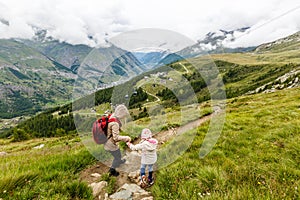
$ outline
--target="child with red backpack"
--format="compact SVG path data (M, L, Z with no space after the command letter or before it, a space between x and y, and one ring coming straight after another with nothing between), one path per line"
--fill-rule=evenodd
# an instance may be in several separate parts
M151 129L146 128L142 130L141 136L141 140L139 144L135 145L129 142L127 142L128 147L132 150L136 151L140 150L142 151L141 160L141 166L140 170L141 178L141 184L140 182L141 187L143 187L150 186L154 184L153 171L153 165L156 163L157 159L157 155L156 150L158 142L156 139L152 138L152 134L150 130ZM146 168L148 165L148 179L146 176Z

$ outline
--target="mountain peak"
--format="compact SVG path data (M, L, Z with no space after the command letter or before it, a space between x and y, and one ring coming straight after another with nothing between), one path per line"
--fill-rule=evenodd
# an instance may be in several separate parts
M232 42L235 41L235 36L234 36L236 32L243 32L247 31L250 27L244 27L233 30L227 30L221 29L215 32L210 32L205 35L204 39L198 40L197 43L200 44L210 44L209 46L213 48L216 48L220 46L223 46L223 42L226 41Z
M54 39L53 37L49 36L47 36L48 31L45 29L40 28L36 26L32 26L32 28L34 31L34 35L32 39L35 41L42 42L53 41Z

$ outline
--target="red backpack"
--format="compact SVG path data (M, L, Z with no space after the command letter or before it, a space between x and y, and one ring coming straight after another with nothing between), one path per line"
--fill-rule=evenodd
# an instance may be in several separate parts
M108 124L111 122L117 122L117 119L115 118L111 118L111 114L107 116L102 116L101 118L96 120L93 124L92 132L93 140L94 140L96 144L105 144L107 141L112 135L107 138L107 132Z

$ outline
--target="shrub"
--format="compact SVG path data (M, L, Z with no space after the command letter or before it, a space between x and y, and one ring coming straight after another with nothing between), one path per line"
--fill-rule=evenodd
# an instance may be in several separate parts
M22 129L14 129L13 134L13 142L17 142L29 139L29 135Z

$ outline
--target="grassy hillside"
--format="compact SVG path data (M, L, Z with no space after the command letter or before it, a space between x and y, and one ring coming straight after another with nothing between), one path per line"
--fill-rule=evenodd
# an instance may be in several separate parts
M210 71L204 62L206 58L201 57L190 60L185 60L170 64L136 77L130 81L116 87L99 91L95 95L90 95L74 103L73 108L71 104L53 110L53 112L57 112L64 114L72 111L72 108L79 109L87 110L106 102L111 102L115 105L121 103L128 103L131 108L136 107L141 109L147 101L151 102L157 101L153 104L146 104L149 110L153 106L159 104L162 106L176 109L179 105L178 99L184 99L186 104L192 101L192 96L190 92L189 86L197 96L199 102L207 101L211 95L206 85L213 85L215 77L210 75ZM249 93L266 84L270 84L265 89L277 84L277 78L286 74L293 70L299 70L299 63L277 63L257 62L254 57L243 54L228 54L224 55L213 55L214 62L209 64L215 65L219 72L219 77L221 77L225 85L225 92L227 98L235 97ZM37 116L33 121L35 125L26 125L26 122L17 127L25 130L31 137L40 136L55 136L57 132L61 133L56 125L49 129L45 128L50 133L46 133L37 127L45 127L45 123L42 117ZM142 99L136 100L135 91L141 86L146 93ZM135 119L147 116L147 113L136 110L132 110ZM288 87L287 83L291 81L299 80L300 72L299 74L285 80L283 84L284 88ZM49 123L58 125L66 123L54 118L54 123ZM69 125L73 128L65 130L65 134L74 131L75 125ZM52 113L48 112L44 118L49 119L53 119ZM1 136L7 136L12 135L13 130L10 130ZM207 83L201 75L208 74ZM71 116L69 124L74 124L73 119ZM220 89L220 86L215 87Z
M292 51L284 52L272 53L268 52L264 53L244 53L224 54L219 54L211 55L212 58L218 60L222 60L239 64L250 64L254 65L263 64L283 64L296 63L300 63L299 50L290 50Z
M135 58L130 53L126 53L122 50L115 47L107 49L99 49L90 55L90 48L83 45L72 45L55 41L50 41L43 43L36 41L27 41L7 40L0 40L0 90L0 95L4 100L0 101L0 117L5 118L11 118L17 116L36 113L46 107L63 102L67 102L71 95L73 85L77 75L71 72L77 72L79 65L88 54L89 60L86 64L90 65L89 61L99 63L92 67L88 66L85 70L90 74L89 79L95 80L94 87L98 84L104 84L117 80L122 76L134 76L145 70ZM255 51L248 53L222 54L212 55L210 59L216 62L216 64L221 74L225 76L227 82L226 89L226 93L228 97L238 96L255 89L277 78L292 69L296 69L300 63L299 48L299 33L290 36L271 43L261 45ZM171 64L169 66L191 81L191 84L196 92L200 102L210 99L207 89L203 89L199 74L193 75L191 63L195 64L198 69L201 64L201 58L196 58ZM101 63L105 66L111 64L106 62L113 61L111 69L107 69L105 75L100 79L102 72L99 68ZM168 71L164 66L147 74L155 73L159 71ZM129 66L136 66L132 69L124 66L124 63L129 63ZM120 55L120 59L113 60ZM169 72L167 77L172 78ZM187 67L182 68L182 64ZM155 93L160 92L156 89ZM84 81L78 85L84 84ZM235 76L230 77L225 75Z
M199 151L209 125L208 123L194 131L197 135L192 144L183 155L174 163L156 172L156 183L151 189L156 199L199 199L203 197L210 199L298 199L300 194L298 190L300 177L300 151L300 109L299 105L300 99L300 88L293 88L269 94L259 94L229 99L226 111L226 122L221 136L211 152L204 159L199 159ZM92 199L91 190L79 180L78 175L81 170L94 163L95 159L89 154L79 138L72 136L58 138L29 140L25 142L10 143L6 140L1 140L0 150L9 153L0 159L0 198L9 199L31 199L35 198L58 199ZM169 110L168 116L177 118L178 111ZM32 148L42 144L46 145L41 149ZM164 145L173 145L172 141Z
M72 95L74 83L82 87L86 87L79 94L89 93L100 87L116 85L113 82L130 78L142 73L146 70L136 58L131 53L114 46L107 48L94 49L85 45L72 45L64 42L52 41L43 42L34 40L0 39L0 118L12 118L18 116L34 114L49 107L69 102Z
M94 163L95 160L82 145L80 139L75 137L62 137L60 138L54 138L45 140L41 139L31 140L27 142L17 143L7 143L4 141L0 141L1 143L0 151L4 151L8 153L8 156L1 157L0 162L0 198L7 199L93 199L91 191L88 186L80 181L78 176L79 172L89 165ZM33 148L42 144L46 146L41 149Z
M155 132L182 125L212 112L209 92L207 86L222 86L216 83L216 78L222 78L227 96L226 121L221 135L213 149L206 157L200 159L199 151L209 127L209 123L182 135L175 141L166 142L163 146L170 148L181 148L179 144L187 141L186 137L195 133L197 136L187 150L177 161L156 173L156 183L151 189L156 199L198 199L202 198L213 199L300 199L299 187L300 181L300 88L287 89L289 82L299 81L299 73L289 77L281 83L283 87L273 93L263 93L252 95L244 95L266 84L273 85L278 83L277 78L299 69L300 64L298 44L285 41L265 45L250 53L225 54L213 55L208 59L215 63L207 63L207 57L202 57L178 61L138 76L122 85L99 91L69 104L51 109L28 120L24 120L15 128L0 134L4 138L12 138L0 140L0 152L8 152L0 160L0 199L92 199L91 191L86 184L81 182L78 177L81 170L94 163L95 159L82 144L85 139L92 142L90 135L91 124L95 119L95 109L99 114L110 107L110 103L128 103L136 124L125 129L125 133L135 138L143 127L148 126ZM42 88L46 88L47 95L54 96L59 99L53 89L63 94L70 89L73 78L68 79L70 82L50 78L46 72L35 73L31 71L26 71L24 67L43 65L42 59L30 58L20 59L20 63L11 63L10 57L0 57L0 64L7 66L0 74L4 84L14 81L27 87L32 85L29 79L35 78ZM18 108L23 112L30 106L31 110L35 106L27 101L22 92L15 92ZM191 92L186 89L191 87L203 109L199 114L196 103L192 104ZM46 64L55 74L60 66L47 60ZM92 151L101 157L104 152L94 144ZM211 64L216 65L219 74L210 73ZM73 135L78 130L86 134L84 139ZM5 41L17 50L19 43ZM0 114L7 114L2 108L4 104L0 101ZM188 100L179 106L178 98ZM74 120L81 121L80 126L75 127ZM159 164L164 164L163 156L159 156ZM44 143L43 149L34 148ZM37 137L53 137L51 138L33 139ZM40 81L47 77L48 82ZM286 51L279 51L280 47Z
M57 63L49 59L38 51L15 40L8 40L0 39L0 88L0 118L11 118L17 116L33 114L44 109L46 107L61 102L67 102L70 98L73 84L75 76L68 68L61 66Z
M156 199L199 199L202 197L209 199L300 199L299 187L300 183L300 170L299 166L300 162L300 109L299 105L300 99L300 88L294 88L270 94L260 94L236 98L228 100L226 122L221 136L211 152L203 159L199 159L199 150L209 126L208 123L204 126L197 129L197 136L193 143L184 155L173 164L158 172L156 183L152 189Z
M239 64L251 64L255 65L260 64L275 64L273 63L279 64L300 63L300 51L299 53L300 45L300 32L298 32L289 36L269 43L263 44L257 47L254 51L247 53L225 54L218 54L212 55L213 59L219 59L232 62Z
M263 44L259 46L255 49L255 52L261 53L266 52L270 52L277 53L291 51L295 50L299 50L300 42L299 40L300 36L300 31L297 32L293 34L275 41L268 43Z

